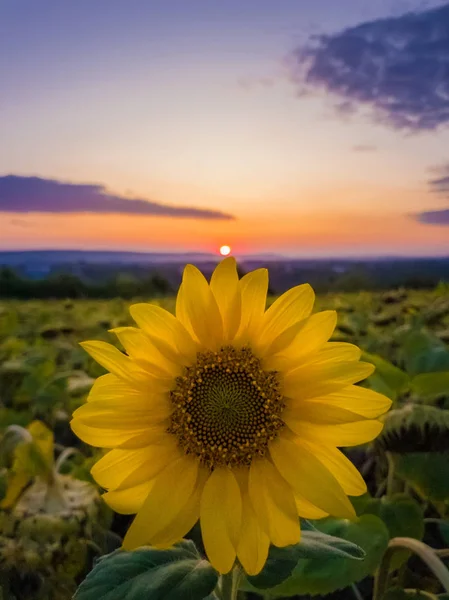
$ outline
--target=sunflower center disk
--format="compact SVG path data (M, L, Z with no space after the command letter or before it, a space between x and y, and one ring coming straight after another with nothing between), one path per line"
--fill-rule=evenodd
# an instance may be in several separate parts
M186 454L194 454L200 457L202 463L210 468L221 465L237 466L250 464L253 457L265 455L269 441L273 440L284 424L280 417L284 406L277 373L273 371L269 372L262 369L260 360L255 357L249 348L238 349L228 346L217 352L198 353L196 365L186 368L184 375L177 380L177 386L171 393L174 410L169 431L177 436L181 447Z

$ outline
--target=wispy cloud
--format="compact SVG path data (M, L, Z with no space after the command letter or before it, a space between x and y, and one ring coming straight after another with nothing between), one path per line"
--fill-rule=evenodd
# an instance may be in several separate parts
M377 151L377 147L375 145L369 144L357 144L359 145L354 145L353 148L352 148L354 152L365 153L373 152Z
M442 209L444 210L427 211L419 213L415 216L418 221L422 223L436 225L440 225L449 226L449 209Z
M434 169L432 170L439 176L429 180L428 183L432 192L444 195L449 197L449 164L447 164Z
M443 164L431 168L430 170L434 176L427 181L430 191L444 198L449 198L449 164ZM441 225L445 226L449 225L449 209L438 209L440 210L425 211L411 215L419 222L434 225Z
M396 129L412 131L433 130L449 122L449 3L435 9L367 22L331 35L322 35L312 38L309 46L295 49L290 62L291 80L302 90L322 89L336 97L336 108L347 114L364 107L370 108L374 119Z
M104 185L69 183L51 179L45 179L37 177L29 177L8 175L0 177L0 212L23 213L85 213L150 215L167 216L179 218L229 220L235 218L231 215L217 210L169 205L138 198L128 198L108 192Z

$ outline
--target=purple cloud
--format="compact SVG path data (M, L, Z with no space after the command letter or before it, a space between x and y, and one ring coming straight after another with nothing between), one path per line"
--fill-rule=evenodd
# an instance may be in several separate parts
M442 210L428 211L419 213L415 216L416 220L422 223L434 225L438 225L449 226L449 209L444 209Z
M307 47L296 48L289 62L291 80L302 90L321 89L332 94L338 111L343 106L347 115L361 107L369 107L375 120L396 129L408 131L420 131L433 130L449 122L449 3L435 9L411 13L396 17L369 21L333 34L316 36Z
M65 213L130 214L168 216L179 218L231 220L233 216L227 213L211 209L168 205L137 198L128 199L119 195L110 194L103 185L70 183L44 178L7 175L0 178L0 212L27 213L33 212L42 213Z

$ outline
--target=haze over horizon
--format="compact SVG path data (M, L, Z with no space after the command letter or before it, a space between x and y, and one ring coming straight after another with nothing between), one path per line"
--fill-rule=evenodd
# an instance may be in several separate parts
M330 0L296 0L211 3L206 0L144 0L61 3L54 0L17 0L0 4L0 137L8 142L0 145L0 250L75 249L157 252L216 252L225 243L238 255L257 254L310 257L343 256L449 256L449 3L435 0L340 0L338 7Z

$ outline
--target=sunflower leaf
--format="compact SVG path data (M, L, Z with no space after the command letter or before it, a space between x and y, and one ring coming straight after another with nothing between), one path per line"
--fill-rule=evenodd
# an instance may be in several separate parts
M384 417L384 428L374 444L389 452L402 454L412 452L443 452L449 450L449 411L431 406L409 403L402 407L391 411Z
M263 589L269 587L270 598L285 597L307 594L313 595L320 594L324 595L346 587L373 573L378 566L382 556L388 544L389 536L387 528L379 518L373 515L364 515L356 522L330 518L315 524L328 541L339 539L337 552L330 548L318 547L312 543L311 552L309 556L300 557L290 574L280 584L275 583L273 587L268 586L269 580L266 568L257 577L248 577L247 581L249 585L246 589ZM354 556L349 551L345 556L343 546L344 541L348 545L345 549L353 548L358 553ZM363 560L350 560L354 558L361 558L362 552L367 554ZM271 566L271 572L275 573L275 568ZM303 536L308 536L306 531Z
M218 580L218 574L209 563L200 556L193 542L184 540L177 545L165 550L146 547L130 552L119 550L99 559L93 569L79 587L75 595L75 600L138 600L145 598L156 600L177 600L184 598L191 600L202 600L206 597L214 599L213 592Z
M280 548L272 546L265 566L260 574L247 578L248 582L256 588L261 589L270 588L281 583L288 578L300 559L309 559L324 560L337 557L348 559L362 560L365 555L364 551L357 545L344 539L323 533L314 528L310 523L306 522L303 526L301 541L296 545Z

